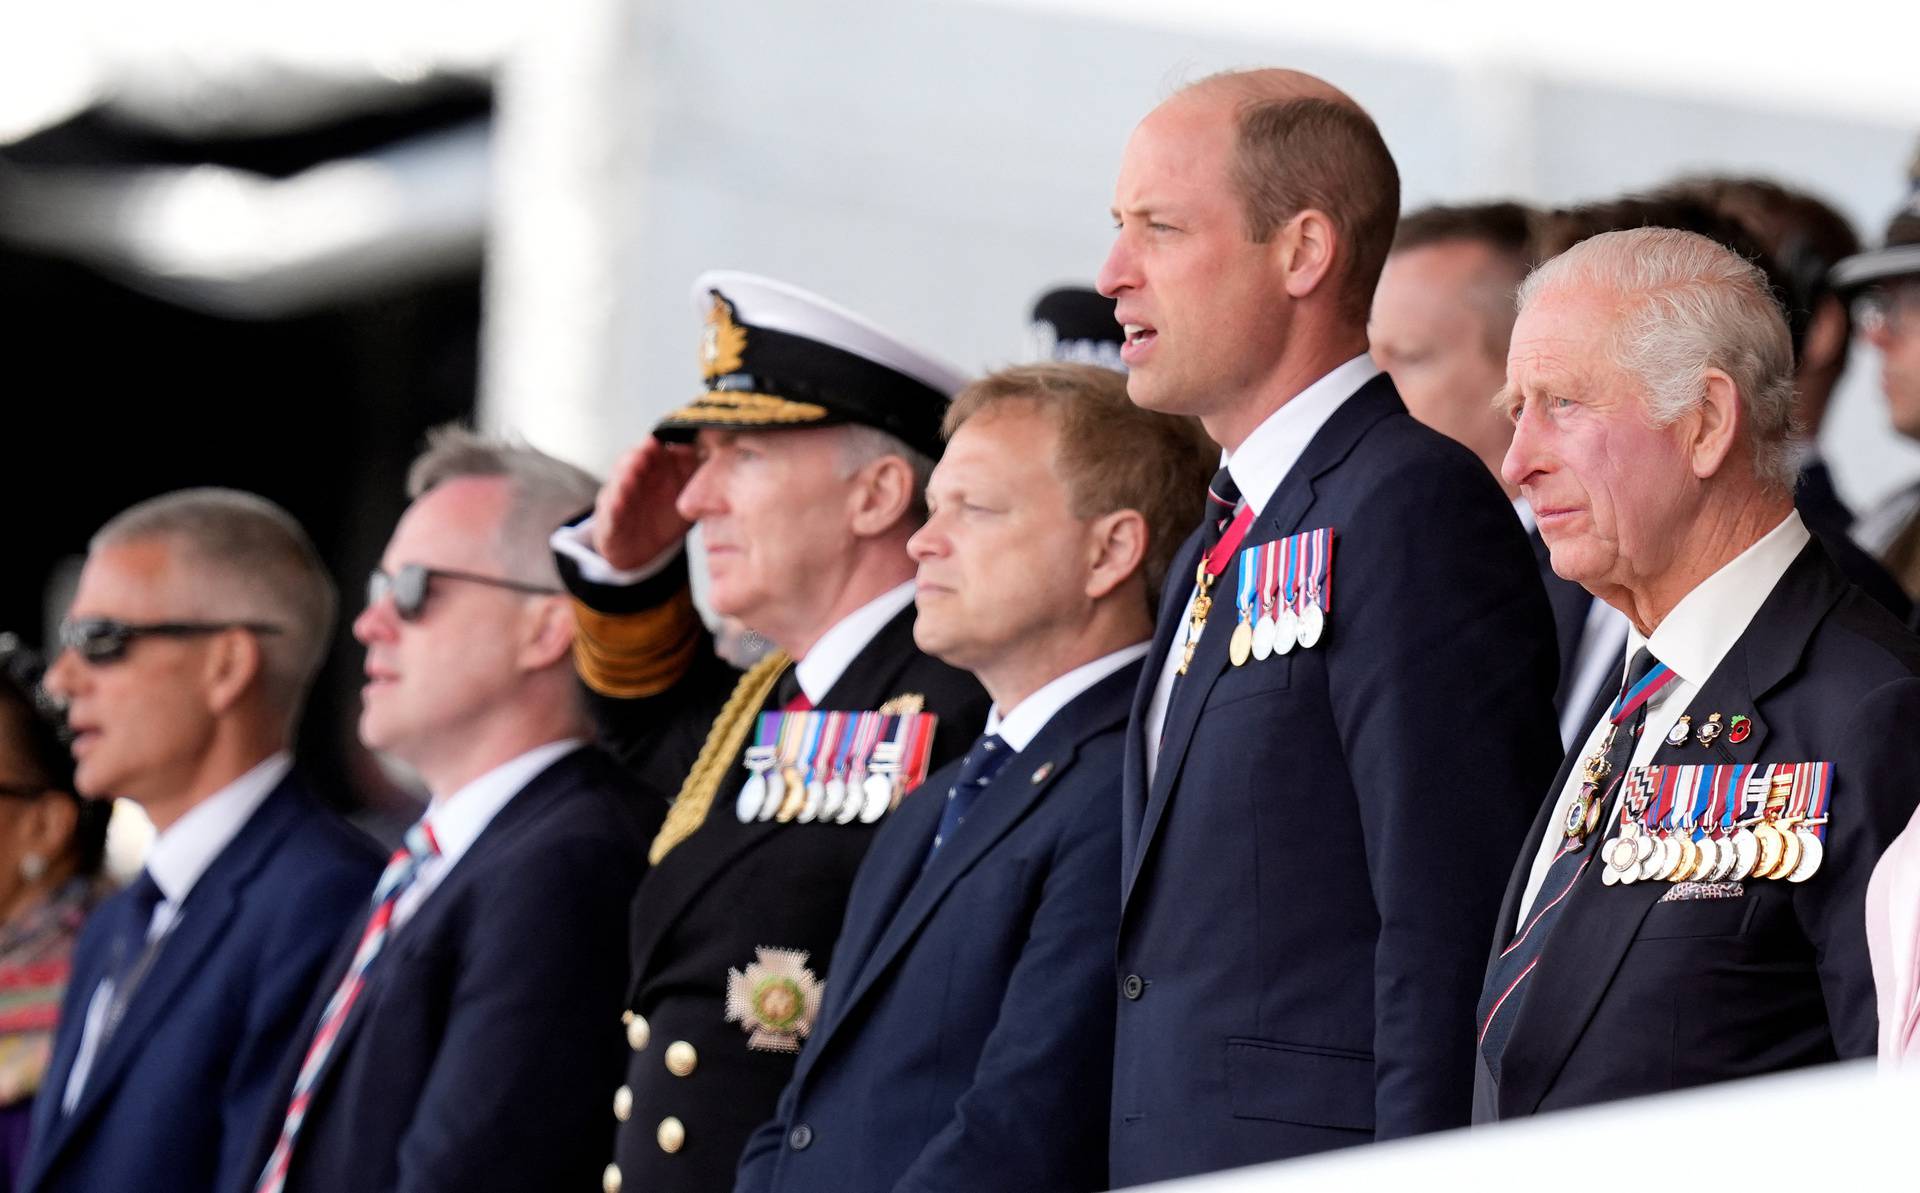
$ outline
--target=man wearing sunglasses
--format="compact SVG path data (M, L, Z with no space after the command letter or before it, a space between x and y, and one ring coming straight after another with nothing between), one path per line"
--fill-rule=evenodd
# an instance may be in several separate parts
M613 1143L603 1099L621 1072L620 1000L626 984L626 911L666 804L639 789L588 740L592 734L571 659L575 622L546 545L552 529L592 500L597 482L580 470L542 453L448 428L436 432L408 478L412 503L394 530L353 631L366 650L362 743L416 772L432 799L355 932L349 932L308 1009L297 1046L276 1085L275 1115L257 1138L248 1189L263 1193L392 1189L514 1193L594 1187Z
M603 1091L621 1125L602 1189L678 1193L731 1188L735 1164L752 1130L772 1115L829 973L854 873L888 807L885 785L859 817L813 815L795 801L746 800L756 734L777 723L794 755L819 756L824 728L805 714L922 711L937 715L930 766L958 758L984 725L988 700L975 679L916 650L909 538L925 518L923 494L948 400L967 378L849 312L792 286L744 274L715 273L696 281L694 302L707 321L701 354L708 392L668 416L601 492L591 523L555 535L564 575L579 601L579 671L594 692L604 738L646 783L676 797L633 907L633 975L626 1008L628 1082ZM717 660L692 609L682 543L691 522L700 525L711 606L767 638L780 650L742 676ZM844 777L852 768L839 761L814 770Z
M79 791L92 798L125 797L142 805L159 833L139 879L100 907L79 941L46 1081L37 1100L21 1189L81 1193L112 1189L194 1193L238 1187L251 1139L271 1112L268 1089L335 941L362 908L380 870L376 847L323 809L288 753L303 700L327 650L336 603L331 582L298 523L277 507L248 493L203 489L172 493L135 506L106 524L91 545L45 687L66 705Z

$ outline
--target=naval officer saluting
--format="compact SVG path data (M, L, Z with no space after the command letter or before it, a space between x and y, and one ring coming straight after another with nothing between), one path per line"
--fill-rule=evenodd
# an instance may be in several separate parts
M1565 761L1509 880L1479 1008L1475 1121L1519 1116L1866 1055L1876 1050L1875 997L1865 936L1865 891L1874 862L1915 806L1914 776L1920 773L1920 644L1844 575L1793 510L1792 359L1786 323L1757 267L1706 236L1648 227L1593 236L1541 267L1522 287L1503 394L1517 426L1503 470L1534 505L1556 569L1629 618L1628 669L1591 711L1586 739Z
M740 273L709 273L695 283L695 301L706 320L700 354L707 392L663 420L652 439L628 454L601 493L591 520L554 536L563 574L578 603L577 661L606 743L646 784L675 797L633 904L628 1082L609 1095L619 1128L604 1187L671 1193L727 1188L746 1137L769 1116L817 1013L854 872L889 808L928 770L960 755L984 722L988 702L975 679L919 652L913 644L913 566L905 544L924 519L924 480L941 448L940 419L966 376L838 306L789 285ZM742 676L718 660L691 606L683 539L691 522L701 526L712 607L761 634L779 649Z

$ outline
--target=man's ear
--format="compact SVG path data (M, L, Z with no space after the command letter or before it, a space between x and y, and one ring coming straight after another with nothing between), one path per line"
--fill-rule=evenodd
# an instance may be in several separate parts
M571 599L565 596L544 596L532 602L525 625L527 633L521 651L521 665L530 671L543 670L571 656L575 636L576 620Z
M225 714L234 708L264 670L264 653L256 632L244 630L228 630L214 636L207 652L203 676L208 710L215 715Z
M1704 398L1688 418L1689 427L1686 445L1695 477L1704 481L1721 471L1744 427L1745 415L1737 385L1727 373L1711 366L1703 373Z
M1148 546L1148 529L1145 519L1137 510L1123 509L1096 518L1089 524L1087 539L1089 564L1084 590L1089 599L1100 600L1113 592L1142 571Z
M894 455L883 455L864 465L851 481L849 496L849 525L855 535L864 538L876 537L894 528L911 510L915 502L914 470L904 458Z
M1274 263L1281 272L1289 295L1296 299L1306 298L1328 283L1333 271L1339 247L1338 232L1330 218L1318 209L1308 208L1297 213L1276 232L1271 243Z

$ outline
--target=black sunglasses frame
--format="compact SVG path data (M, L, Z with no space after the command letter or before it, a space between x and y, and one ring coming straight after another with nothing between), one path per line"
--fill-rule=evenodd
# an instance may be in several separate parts
M269 623L245 621L207 621L125 622L108 618L87 618L62 623L58 630L58 644L90 665L111 664L124 658L133 641L143 637L183 637L204 636L235 630L244 630L259 634L275 634L283 632L282 627Z
M396 615L403 621L412 622L422 616L433 582L439 578L482 585L529 595L560 595L562 590L552 587L453 569L432 568L421 564L405 564L392 574L377 566L370 571L367 584L367 604L369 608L391 595Z

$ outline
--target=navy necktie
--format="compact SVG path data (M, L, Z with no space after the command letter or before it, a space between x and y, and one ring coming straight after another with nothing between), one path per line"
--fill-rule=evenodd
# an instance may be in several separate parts
M1584 847L1570 839L1561 846L1515 936L1491 968L1477 1014L1480 1047L1495 1081L1499 1080L1504 1049L1529 988L1529 980L1573 888L1599 850ZM1613 821L1616 799L1651 704L1651 698L1637 708L1627 731L1617 733L1607 754L1605 808L1592 839L1604 839ZM1656 661L1644 646L1634 656L1621 696L1633 691L1655 666Z
M143 868L138 876L126 889L127 904L122 930L114 945L111 977L113 990L96 1048L96 1055L102 1050L124 1016L126 1009L152 961L160 942L148 938L154 911L165 898L148 869Z
M1015 752L996 734L989 734L978 740L965 757L959 775L949 790L928 858L930 863L932 857L962 824L975 801Z
M1205 557L1221 540L1227 527L1233 519L1241 499L1241 494L1227 466L1222 465L1209 483L1201 544L1201 559Z

